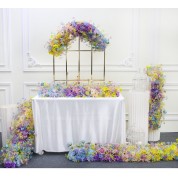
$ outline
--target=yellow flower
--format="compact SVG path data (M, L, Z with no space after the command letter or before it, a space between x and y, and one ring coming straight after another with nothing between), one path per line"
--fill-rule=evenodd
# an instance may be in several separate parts
M116 93L112 93L111 97L112 95L112 97L116 97Z
M95 149L95 144L91 144L91 149L95 150L93 149Z
M104 92L108 90L108 87L104 86L102 89Z
M56 40L57 39L61 38L62 34L60 33L59 32L56 36Z

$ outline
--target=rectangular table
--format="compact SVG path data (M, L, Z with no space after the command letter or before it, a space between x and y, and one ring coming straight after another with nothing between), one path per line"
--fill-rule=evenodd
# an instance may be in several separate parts
M125 112L125 102L123 96L115 98L41 98L37 96L32 99L32 105L36 137L35 138L35 152L42 155L43 151L54 152L61 152L68 151L67 143L71 143L76 144L83 140L88 142L101 143L125 143L126 139Z

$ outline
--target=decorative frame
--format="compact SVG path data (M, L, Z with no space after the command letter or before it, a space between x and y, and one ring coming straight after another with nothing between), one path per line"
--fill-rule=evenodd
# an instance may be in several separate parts
M89 82L90 80L93 81L102 81L105 82L105 77L106 69L105 71L106 66L105 49L104 51L98 50L93 50L91 45L91 50L81 50L80 47L81 40L79 36L78 41L78 50L71 50L66 48L66 49L65 53L66 52L65 56L66 64L65 69L66 67L66 79L64 80L56 80L55 69L55 57L53 54L53 80L54 82L59 81L65 81L67 85L68 81L79 81L77 82L83 81L87 81ZM99 80L95 79L95 80L93 78L93 51L97 51L102 52L104 53L104 57L103 74L103 79L97 79ZM80 62L80 53L83 52L91 52L91 75L90 79L84 79L86 80L80 78L80 67L81 69ZM78 52L78 76L76 80L69 80L68 77L68 57L67 55L68 51L73 51Z
M139 9L130 9L129 15L130 17L130 38L130 46L128 56L126 56L123 60L122 58L120 63L115 65L111 64L107 65L106 63L106 71L109 72L134 72L138 70L138 66L139 62L138 57L138 41L139 35L138 31L139 21ZM29 18L29 9L23 9L21 15L22 13L22 30L23 38L22 36L23 51L22 49L23 55L22 53L23 59L22 57L23 63L23 71L26 72L46 72L51 71L52 65L47 63L39 63L38 59L33 56L30 50L30 45L29 40L30 42L30 38L29 25L30 27ZM56 65L57 69L62 72L65 72L65 64L64 66L58 65ZM97 72L102 72L101 68L102 66L97 64L96 69ZM75 71L75 69L76 65L70 65L70 71ZM86 69L84 64L84 68L88 73L88 68L87 70L88 65L87 65Z
M0 71L3 72L10 72L11 70L11 16L10 9L4 9L6 8L2 9L2 20L0 20L1 22L2 32L3 40L2 38L3 42L2 40L3 46L3 50L2 48L3 53L2 57L3 59L1 63L0 64Z
M3 92L4 93L4 97L5 101L3 104L4 105L12 104L13 102L12 87L12 83L8 82L0 82L0 92Z

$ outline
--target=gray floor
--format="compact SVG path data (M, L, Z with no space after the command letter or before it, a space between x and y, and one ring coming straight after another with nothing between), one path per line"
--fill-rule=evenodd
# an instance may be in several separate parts
M65 158L65 154L67 153L47 153L47 152L42 156L35 154L34 155L32 159L30 161L28 165L25 165L21 167L24 168L178 168L178 161L164 161L153 163L122 163L114 162L110 163L106 162L91 162L75 163L70 161ZM178 133L161 133L161 141L165 141L167 142L171 141L175 141L176 138L178 138ZM1 146L1 134L0 136L0 148Z

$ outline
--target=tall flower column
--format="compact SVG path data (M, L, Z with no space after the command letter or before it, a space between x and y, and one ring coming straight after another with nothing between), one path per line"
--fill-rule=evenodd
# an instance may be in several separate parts
M165 89L164 91L165 78L161 65L157 65L155 66L147 66L146 68L146 72L148 76L150 79L150 91L149 110L149 141L156 141L160 140L160 133L159 129L164 118L165 110L164 111L164 107Z

